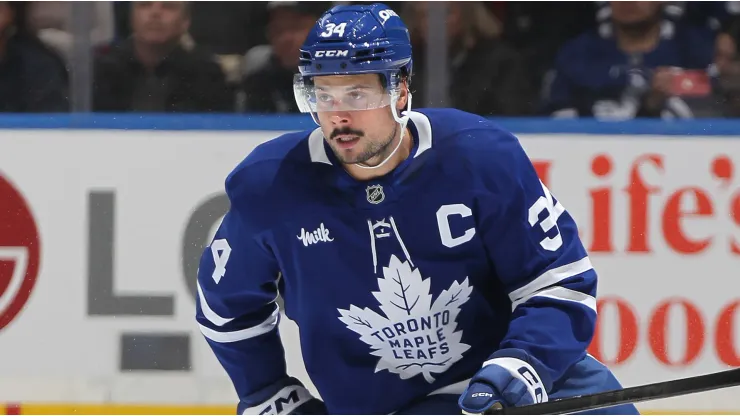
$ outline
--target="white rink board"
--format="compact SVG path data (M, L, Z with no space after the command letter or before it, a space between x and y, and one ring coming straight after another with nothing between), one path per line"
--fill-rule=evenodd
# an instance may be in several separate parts
M0 130L0 175L11 182L25 198L33 212L41 243L41 265L35 286L23 311L0 332L0 402L47 401L141 403L227 404L235 402L232 386L203 340L193 319L194 303L185 283L181 262L184 231L195 207L222 191L224 177L256 144L275 136L275 132L35 130ZM602 359L612 364L621 352L624 361L611 365L623 384L630 386L717 371L740 365L740 332L729 304L740 301L740 257L732 248L740 249L740 150L740 140L712 137L677 138L668 136L522 135L522 141L531 158L541 166L550 163L545 179L555 195L576 218L600 278L599 297L609 302L602 310L598 343ZM114 287L115 294L166 295L174 297L174 315L157 317L125 316L88 316L88 197L91 192L115 192ZM122 331L190 332L192 371L176 374L121 374L118 369L119 337ZM735 389L642 404L641 409L676 411L740 411ZM312 387L301 364L296 329L284 319L282 327L291 372ZM623 317L635 316L636 333L618 319L614 298L621 298ZM700 317L687 327L685 307ZM626 335L637 336L633 349L620 335L620 327ZM592 202L610 200L610 205Z

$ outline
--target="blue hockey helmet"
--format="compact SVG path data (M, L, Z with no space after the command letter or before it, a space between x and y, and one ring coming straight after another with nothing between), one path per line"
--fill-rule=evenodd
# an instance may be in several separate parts
M403 78L410 79L412 72L412 52L409 31L397 14L387 5L378 3L370 5L335 6L324 14L311 30L300 50L299 72L294 79L294 89L296 101L301 112L312 114L316 121L315 113L322 110L331 111L347 110L352 111L378 108L390 105L397 121L402 122L395 107L400 92L399 85ZM367 74L376 73L382 76L386 92L381 96L368 96L339 99L317 97L312 83L315 76ZM410 108L410 93L407 108Z

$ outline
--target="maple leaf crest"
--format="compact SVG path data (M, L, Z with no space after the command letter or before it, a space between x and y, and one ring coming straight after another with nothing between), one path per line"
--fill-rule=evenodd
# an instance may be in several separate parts
M421 374L428 383L434 382L433 373L442 373L461 358L470 346L461 342L462 331L458 331L456 319L462 305L468 301L472 290L467 278L461 283L454 281L448 289L441 292L433 303L430 291L430 279L423 279L418 269L413 269L408 262L403 262L392 255L388 267L383 267L383 277L377 278L379 291L371 293L378 302L383 315L367 307L362 309L352 304L348 310L338 309L341 321L351 330L359 334L361 340L372 348L371 354L379 358L375 372L386 370L399 375L402 380Z

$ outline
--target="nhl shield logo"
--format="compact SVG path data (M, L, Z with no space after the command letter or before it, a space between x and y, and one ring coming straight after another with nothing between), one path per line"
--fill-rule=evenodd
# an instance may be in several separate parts
M370 203L374 204L378 204L383 201L385 197L383 189L381 185L371 185L366 188L367 200Z

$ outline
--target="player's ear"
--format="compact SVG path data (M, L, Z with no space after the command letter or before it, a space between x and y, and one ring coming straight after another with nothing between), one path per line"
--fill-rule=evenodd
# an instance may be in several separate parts
M405 78L400 82L399 87L400 91L399 96L397 103L397 108L399 115L403 111L407 109L409 89L408 81Z

